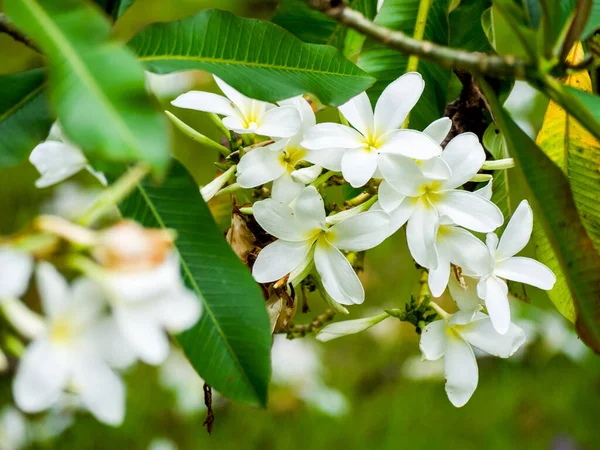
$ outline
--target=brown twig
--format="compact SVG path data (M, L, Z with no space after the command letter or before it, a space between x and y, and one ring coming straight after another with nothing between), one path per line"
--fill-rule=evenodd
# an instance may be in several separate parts
M204 394L204 402L207 408L207 416L204 422L203 421L203 426L206 426L209 436L212 432L215 418L212 407L212 391L211 386L204 382L203 388Z

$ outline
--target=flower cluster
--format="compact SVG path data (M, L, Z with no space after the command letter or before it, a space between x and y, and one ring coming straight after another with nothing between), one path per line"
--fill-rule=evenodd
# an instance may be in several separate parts
M532 259L516 256L529 241L533 222L532 211L526 200L520 203L500 238L494 232L505 223L503 214L492 201L492 180L479 189L472 190L467 183L483 178L479 173L485 163L486 154L477 136L469 132L456 135L442 148L453 124L447 117L436 120L422 131L402 128L425 87L419 73L406 73L383 90L373 109L367 94L363 92L338 108L344 123L317 123L310 102L299 96L274 105L248 98L217 78L217 83L227 98L206 92L189 92L177 98L172 105L221 115L223 127L243 136L250 136L261 144L240 148L239 162L211 184L210 198L235 175L237 188L255 188L267 185L249 211L263 230L277 239L262 248L251 270L258 283L298 286L309 276L320 285L324 298L332 305L362 304L366 295L351 261L357 253L378 245L405 225L409 250L416 263L428 272L428 285L432 298L441 297L447 289L459 308L454 314L448 314L435 303L430 303L441 319L428 324L422 329L421 350L425 359L445 358L446 392L454 405L462 406L469 400L477 385L477 365L471 346L506 359L526 341L524 331L511 322L506 279L548 290L554 286L555 276L546 266ZM326 204L321 194L323 185L334 178L355 188L362 188L362 193L345 210ZM342 322L325 327L317 338L324 340L361 331L388 317L387 313L373 318ZM473 233L487 233L485 243Z
M172 249L172 234L161 230L146 230L134 222L122 222L102 231L92 231L54 216L41 216L38 226L49 232L60 229L64 239L74 241L86 251L71 254L62 264L82 274L70 283L49 261L36 262L28 246L17 244L0 246L0 308L13 328L30 342L22 354L13 384L13 394L18 408L29 413L41 412L57 404L66 395L75 396L81 406L88 410L104 423L118 426L124 419L125 387L116 370L127 368L138 359L149 364L160 364L168 357L170 345L167 332L180 332L194 325L201 314L201 303L183 284L180 274L178 257ZM42 315L33 312L20 300L26 292L33 272L40 298Z

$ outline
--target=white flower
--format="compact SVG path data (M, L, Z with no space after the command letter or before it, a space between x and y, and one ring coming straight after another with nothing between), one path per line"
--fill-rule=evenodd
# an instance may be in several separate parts
M522 329L516 325L512 324L504 335L497 333L492 325L489 317L479 312L471 312L459 311L441 320L430 323L423 330L420 342L420 348L424 358L428 360L437 360L444 356L444 369L446 381L446 391L449 399L455 407L460 407L467 403L477 387L478 381L478 371L476 359L471 346L475 347L484 352L503 358L507 358L514 354L525 341L526 337Z
M236 166L232 166L227 170L207 184L200 189L200 193L204 201L206 202L210 201L227 182L235 175L236 171Z
M171 252L159 266L143 270L129 271L118 270L108 271L98 280L107 292L108 301L111 305L117 325L133 351L141 360L149 364L160 364L167 358L170 346L166 331L181 332L191 327L198 321L202 310L200 300L184 286L180 273L178 255Z
M25 448L28 440L27 437L27 424L22 414L13 407L7 405L0 411L0 450L17 450Z
M381 154L392 153L420 160L426 160L441 154L441 147L427 135L414 130L398 129L402 124L422 93L424 86L422 76L414 71L402 76L388 86L381 95L373 111L367 94L363 92L338 108L354 128L334 123L318 124L306 132L302 146L313 151L306 160L332 170L341 171L345 179L354 187L364 186L375 174Z
M7 298L17 298L23 296L27 289L33 268L34 263L33 258L29 253L7 246L0 246L0 300Z
M379 187L379 206L390 214L393 227L397 229L408 221L407 228L407 237L409 248L413 257L420 265L433 269L437 269L438 261L435 245L436 232L440 217L445 216L444 220L465 228L479 232L488 232L494 230L503 223L503 216L498 207L479 193L455 189L471 179L478 171L485 160L485 153L476 135L472 133L463 133L452 139L447 145L440 158L451 170L451 176L446 179L434 179L425 175L417 162L400 155L382 154L380 167L385 179Z
M322 342L326 342L344 336L358 333L368 329L390 316L386 313L381 314L376 316L363 318L352 320L347 320L330 324L321 329L315 338Z
M184 416L190 416L198 412L206 409L204 402L204 394L203 387L204 383L183 353L179 350L173 349L164 364L159 367L159 381L161 385L173 393L175 397L177 410ZM213 403L218 394L213 391Z
M124 387L122 381L111 369L102 356L99 347L101 341L111 337L98 332L99 319L103 306L101 294L89 280L83 279L76 280L71 288L53 266L44 262L39 265L37 271L37 282L44 312L47 316L45 329L27 348L20 363L13 385L13 392L16 403L23 411L33 413L47 409L57 401L66 388L73 390L79 397L87 409L101 421L115 426L122 422L124 415Z
M107 181L104 174L93 169L80 149L65 138L56 122L52 127L47 140L37 145L32 151L29 158L30 162L35 166L41 176L35 183L36 187L41 188L47 187L60 182L85 169L100 181L102 185L107 186Z
M239 185L245 188L252 188L273 181L272 198L288 204L301 193L305 185L313 181L321 173L322 167L316 166L296 170L295 166L311 152L300 146L305 131L315 125L316 121L314 113L310 105L303 97L299 96L279 103L284 106L291 106L296 108L301 118L301 126L298 132L292 137L280 140L267 146L254 149L244 155L238 164L237 181Z
M508 288L505 279L525 283L546 290L552 289L556 281L554 273L543 264L533 259L524 257L515 257L527 244L531 236L533 225L533 214L529 203L525 200L520 203L506 227L499 242L496 233L488 233L486 241L490 253L489 266L480 268L487 273L480 278L477 288L478 295L484 302L494 326L499 333L505 333L510 324L510 308L508 298Z
M43 204L41 209L44 214L56 215L70 220L74 220L95 203L101 191L100 189L88 189L83 187L76 183L70 182L66 182L58 185L53 192L52 198Z
M217 84L226 97L213 93L198 91L191 91L181 95L171 102L178 107L213 113L225 116L222 120L224 127L240 134L252 133L277 138L285 138L290 137L297 133L301 123L297 110L291 106L278 107L269 103L252 99L242 94L215 76L214 78Z
M358 304L364 302L364 290L361 283L349 262L339 249L354 251L361 251L375 247L385 239L385 232L389 226L389 216L383 212L370 211L353 216L329 228L327 228L323 200L315 188L309 185L296 200L293 209L285 204L272 199L268 199L255 203L253 210L255 218L261 227L279 239L264 248L259 254L253 268L253 274L256 281L263 283L275 281L312 261L314 252L314 262L326 292L337 302L344 304Z

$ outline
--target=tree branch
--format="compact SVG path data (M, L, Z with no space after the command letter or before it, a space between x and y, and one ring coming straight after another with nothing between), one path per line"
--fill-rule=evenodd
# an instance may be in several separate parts
M399 31L392 30L374 23L365 18L361 13L346 6L342 0L307 0L311 8L322 12L335 20L372 38L393 49L407 55L414 55L426 60L432 61L449 68L467 71L471 73L488 75L493 77L512 76L525 79L528 75L537 78L538 70L535 65L512 56L501 56L475 52L470 52L439 45L429 41L423 41L417 40Z
M42 53L40 49L24 34L16 27L15 27L10 19L4 14L0 12L0 33L4 33L9 35L15 40L24 44L39 53Z

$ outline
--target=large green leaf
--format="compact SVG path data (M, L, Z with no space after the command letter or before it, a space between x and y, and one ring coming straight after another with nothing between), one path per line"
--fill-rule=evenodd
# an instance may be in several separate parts
M491 47L487 39L481 23L481 17L486 10L491 7L491 0L471 0L461 2L458 7L451 12L449 17L450 29L450 46L462 48L469 51L484 52L490 52ZM464 25L469 23L469 27Z
M424 129L431 122L443 116L446 104L446 94L450 77L450 71L438 65L427 61L420 61L418 69L425 81L425 90L419 101L411 113L410 128ZM387 85L406 72L408 57L380 43L367 39L364 45L359 61L359 66L377 78L377 82L368 92L372 101L376 100ZM386 0L375 20L377 24L401 31L409 35L413 36L420 0ZM439 0L431 4L425 31L424 39L445 45L449 44L449 31L448 18L449 0Z
M492 200L501 210L505 218L511 217L514 207L511 201L511 189L508 170L499 170L494 172L493 177L493 189ZM498 128L492 122L486 130L483 137L483 144L486 150L493 156L494 160L510 158L504 137Z
M265 21L237 17L228 12L216 10L208 10L179 21L152 25L142 31L131 40L130 44L149 70L158 73L167 73L184 70L199 69L212 72L249 97L267 101L275 101L308 92L315 94L324 104L339 105L369 87L374 80L331 47L305 43L278 26Z
M45 73L43 69L36 69L20 73L0 76L0 167L12 166L20 163L29 153L35 145L44 139L47 135L53 119L47 104L46 85Z
M566 284L575 303L577 329L583 340L596 351L600 353L600 256L596 251L582 224L574 201L569 183L563 172L514 122L502 107L489 86L484 82L480 82L497 125L504 134L509 151L522 171L533 198L536 213L536 219L541 225L550 243L566 279Z
M165 169L169 159L167 131L164 117L154 109L145 91L145 79L142 67L129 50L114 42L109 41L110 25L96 8L80 0L5 0L5 10L14 22L40 46L48 58L50 69L50 90L52 103L58 114L63 129L69 138L81 147L90 157L118 162L145 161L157 169Z
M600 29L600 0L592 0L592 9L586 25L584 30L581 36L581 39L585 39L591 35L591 34Z
M97 4L115 20L121 17L129 7L133 4L135 0L93 0Z
M120 207L123 215L134 219L149 227L171 228L177 231L176 247L179 253L186 283L203 300L204 312L198 324L178 337L189 360L203 379L221 393L233 400L254 405L266 406L267 390L270 373L271 331L264 300L260 290L250 273L233 252L217 228L211 215L199 192L198 187L183 166L177 163L162 186L154 186L147 182L140 186Z

